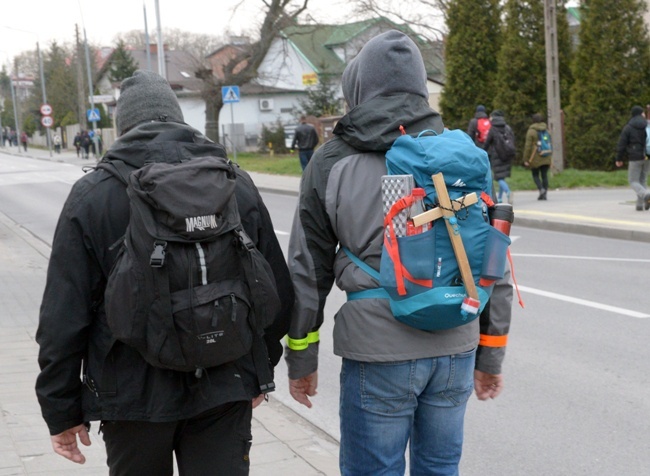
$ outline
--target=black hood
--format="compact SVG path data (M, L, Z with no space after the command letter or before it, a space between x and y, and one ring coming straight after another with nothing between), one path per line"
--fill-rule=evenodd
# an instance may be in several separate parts
M399 127L403 126L408 134L416 134L426 129L431 129L439 133L443 132L444 127L440 114L430 108L426 100L418 95L407 93L400 93L391 95L376 97L354 108L337 123L333 133L350 145L358 150L383 152L388 150L397 137L401 134Z
M147 151L151 149L150 144L154 142L167 141L190 142L197 144L204 144L212 147L220 145L214 143L198 131L189 125L170 122L147 122L137 126L118 138L103 157L101 161L120 160L131 166L138 168L142 167L147 159Z
M493 116L491 119L491 125L492 127L501 128L505 128L506 122L504 117L502 116Z
M641 115L636 115L629 120L629 125L634 128L639 129L645 129L647 125L648 124L646 119Z

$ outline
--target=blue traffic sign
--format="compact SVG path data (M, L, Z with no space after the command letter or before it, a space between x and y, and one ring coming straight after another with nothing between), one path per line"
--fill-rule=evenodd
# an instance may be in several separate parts
M221 88L222 92L222 99L223 103L236 103L240 101L240 93L239 86L231 85L233 86L224 86Z
M99 122L101 118L100 114L99 109L95 108L93 109L88 109L87 112L87 118L89 122Z

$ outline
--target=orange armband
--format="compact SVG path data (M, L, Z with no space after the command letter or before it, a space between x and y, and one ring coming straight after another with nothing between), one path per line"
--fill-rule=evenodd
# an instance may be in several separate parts
M508 335L491 335L481 334L480 336L479 345L487 347L506 347L507 343Z

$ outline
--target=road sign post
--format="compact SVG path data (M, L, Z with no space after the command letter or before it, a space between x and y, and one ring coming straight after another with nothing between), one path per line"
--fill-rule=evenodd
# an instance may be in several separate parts
M222 102L225 104L230 104L231 118L231 136L234 136L234 117L233 104L240 101L240 93L239 86L233 85L228 86L222 86ZM237 157L237 149L234 139L233 141L231 137L232 148L233 147L234 160L236 163Z
M50 133L50 129L53 125L54 122L51 116L53 112L52 106L45 102L41 105L40 109L41 115L42 113L41 123L46 129L46 135L48 148L51 158L52 154L52 147Z

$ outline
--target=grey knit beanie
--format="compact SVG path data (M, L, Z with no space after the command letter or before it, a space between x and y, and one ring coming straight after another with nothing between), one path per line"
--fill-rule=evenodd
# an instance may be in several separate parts
M143 122L156 121L184 123L183 115L176 96L167 81L159 75L153 72L141 70L136 70L133 75L122 82L118 99L115 118L118 135L122 135L130 129Z

